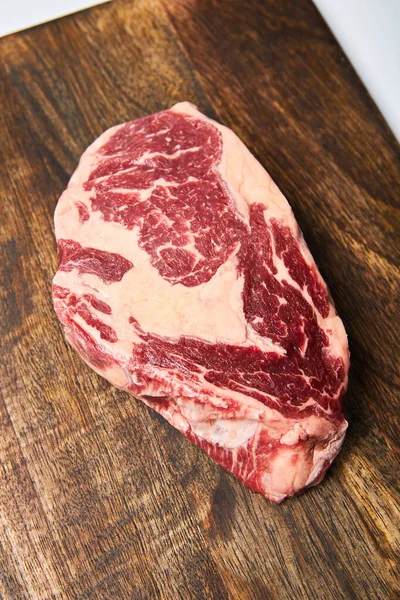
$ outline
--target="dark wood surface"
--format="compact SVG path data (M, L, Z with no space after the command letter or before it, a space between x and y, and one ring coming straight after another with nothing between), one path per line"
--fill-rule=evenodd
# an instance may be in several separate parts
M0 595L7 599L196 600L390 599L399 597L396 576L399 547L398 458L400 378L398 361L399 323L399 146L310 0L220 1L140 0L136 2L113 2L0 40L1 347L0 458ZM57 266L52 211L84 148L108 126L168 107L181 99L193 101L206 113L232 128L264 165L288 197L347 328L353 358L346 410L350 424L344 447L324 482L303 496L276 506L246 489L144 405L112 387L85 366L65 342L51 303L51 280Z

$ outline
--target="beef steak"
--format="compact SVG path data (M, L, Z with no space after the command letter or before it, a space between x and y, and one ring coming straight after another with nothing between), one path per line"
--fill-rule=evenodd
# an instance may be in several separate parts
M349 359L347 336L286 199L266 172L232 131L205 117L190 103L180 103L168 110L108 129L86 150L55 210L55 227L59 253L59 267L53 282L54 306L69 342L92 368L115 385L145 402L251 489L277 502L319 482L341 447L347 425L341 406L346 387Z

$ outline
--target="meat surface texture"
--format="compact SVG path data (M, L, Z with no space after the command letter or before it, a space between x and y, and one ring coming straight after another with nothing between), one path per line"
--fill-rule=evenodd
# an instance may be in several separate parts
M319 482L340 449L347 425L342 412L342 399L346 389L349 357L346 333L287 202L271 178L231 130L207 118L186 101L164 111L108 129L85 152L55 210L55 226L60 262L53 284L54 305L68 341L96 373L145 402L248 487L277 503Z

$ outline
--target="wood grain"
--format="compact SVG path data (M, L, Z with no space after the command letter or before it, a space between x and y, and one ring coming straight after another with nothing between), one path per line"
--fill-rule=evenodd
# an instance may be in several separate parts
M209 1L143 0L132 2L113 2L0 40L1 325L0 476L0 595L7 599L196 600L388 599L400 597L398 584L399 522L398 484L399 380L399 147L333 37L309 0ZM52 211L84 148L108 126L165 108L185 98L233 129L269 171L291 203L311 249L330 288L349 335L353 368L345 406L350 425L344 448L324 482L304 496L276 506L246 489L145 406L115 389L87 368L66 344L51 304L51 280L57 266Z

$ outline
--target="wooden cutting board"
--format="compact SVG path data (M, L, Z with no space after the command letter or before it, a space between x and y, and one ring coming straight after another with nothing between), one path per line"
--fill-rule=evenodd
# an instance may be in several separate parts
M1 596L8 599L195 600L396 599L396 554L399 550L398 460L399 334L399 181L399 146L310 0L270 0L245 3L239 0L140 0L133 2L113 2L0 40L0 100L1 288L0 517ZM171 106L179 100L190 100L207 114L234 129L286 194L347 327L353 362L345 409L350 424L343 450L322 485L279 506L248 490L144 405L112 387L85 366L65 342L51 303L51 280L57 266L52 212L84 148L107 127Z

